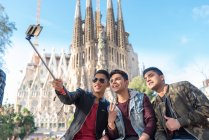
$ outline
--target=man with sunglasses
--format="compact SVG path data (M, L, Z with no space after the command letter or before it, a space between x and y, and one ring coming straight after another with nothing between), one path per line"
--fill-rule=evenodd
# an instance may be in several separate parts
M124 71L120 70L113 70L110 74L110 85L111 89L115 92L117 96L116 101L118 103L111 103L109 108L108 127L108 134L111 139L124 140L148 140L153 136L155 129L156 123L155 125L155 120L154 111L148 97L143 93L129 89L128 88L129 81L128 80L128 76Z
M103 131L106 129L107 125L108 114L107 107L110 103L105 99L103 97L104 94L106 89L109 85L109 73L105 70L98 70L94 75L94 77L92 81L92 86L93 92L88 92L81 89L80 88L73 92L69 92L64 88L62 80L58 79L54 80L52 83L57 95L62 103L69 105L73 104L77 107L76 108L74 115L74 119L71 124L64 136L66 140L97 140L101 139L103 140L107 139L107 136L102 136Z

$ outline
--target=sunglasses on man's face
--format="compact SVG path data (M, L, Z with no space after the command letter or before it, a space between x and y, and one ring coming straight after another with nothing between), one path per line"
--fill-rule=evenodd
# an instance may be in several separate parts
M96 78L96 77L92 79L92 82L95 83L98 81L101 83L105 83L106 81L106 79L100 78Z

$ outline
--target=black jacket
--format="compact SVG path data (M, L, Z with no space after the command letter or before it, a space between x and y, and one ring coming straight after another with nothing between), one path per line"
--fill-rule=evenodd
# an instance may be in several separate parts
M87 92L79 88L74 92L69 92L66 90L65 90L67 94L65 95L63 95L56 91L57 94L59 98L62 103L70 105L73 104L77 107L76 108L74 115L74 119L71 124L69 128L65 134L65 139L68 140L72 140L77 133L78 133L85 121L87 116L89 113L94 103L95 97L91 92ZM99 102L96 119L96 132L95 132L97 140L98 138L99 140L102 136L103 131L107 128L108 120L108 114L107 107L109 104L109 103L106 99L102 98Z

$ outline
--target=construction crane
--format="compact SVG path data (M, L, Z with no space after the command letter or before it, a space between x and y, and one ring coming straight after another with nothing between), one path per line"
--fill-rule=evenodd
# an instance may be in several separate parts
M37 5L36 18L36 25L40 25L40 16L41 4L41 0L37 0ZM35 38L34 44L37 48L39 46L38 37L37 35Z
M40 25L40 12L41 8L40 10L41 6L41 0L37 0L37 4L36 15L36 25ZM32 60L33 58L33 65L36 66L39 64L40 60L39 55L38 57L37 53L34 52L33 56ZM36 37L33 39L35 39L33 44L36 48L37 49L39 45L39 41L38 36L34 36Z

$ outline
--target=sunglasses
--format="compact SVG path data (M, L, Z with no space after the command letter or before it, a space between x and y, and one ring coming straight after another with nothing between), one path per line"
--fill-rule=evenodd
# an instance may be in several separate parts
M106 82L106 79L100 78L96 78L96 77L92 79L92 82L95 83L98 81L103 84L104 83Z

